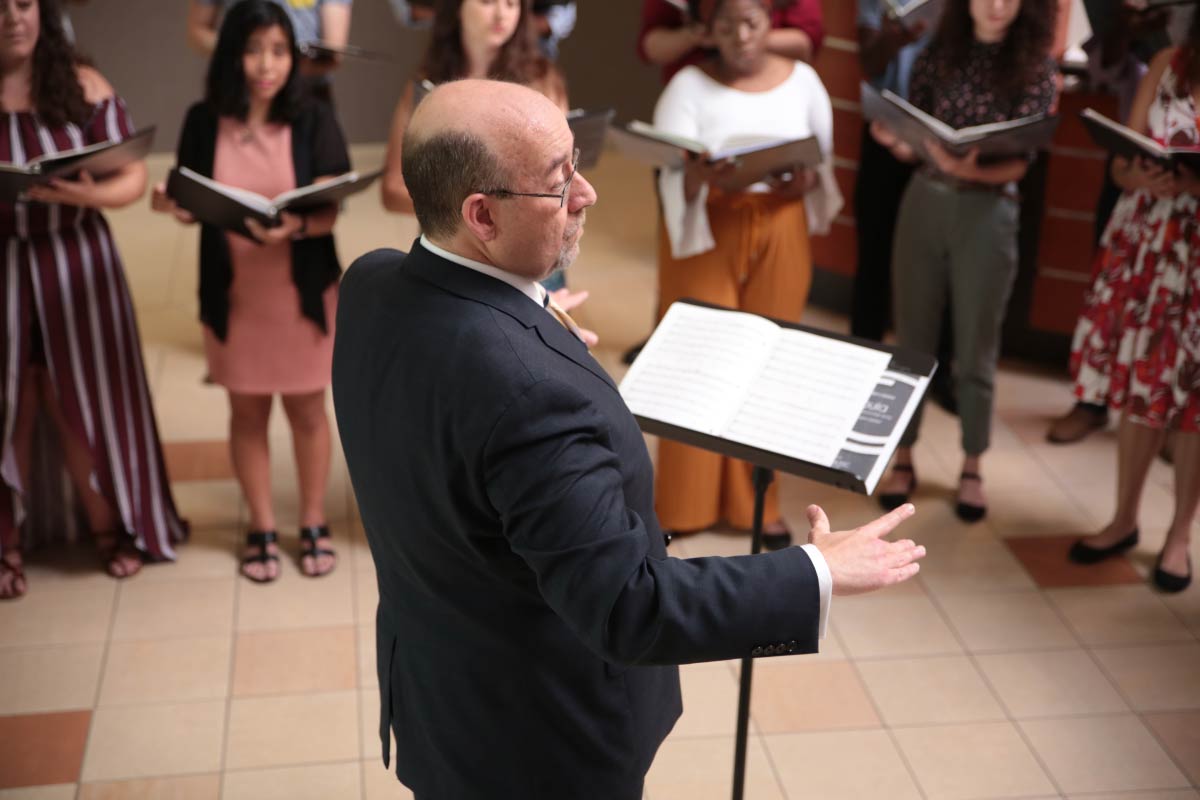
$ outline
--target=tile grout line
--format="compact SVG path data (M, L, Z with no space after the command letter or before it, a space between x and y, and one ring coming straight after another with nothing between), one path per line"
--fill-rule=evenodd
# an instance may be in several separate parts
M908 773L919 796L923 800L928 800L928 795L907 754L901 745L892 726L887 722L875 697L866 681L865 681L859 668L857 660L851 657L848 660L861 688L871 704L887 737ZM838 639L844 650L849 656L849 653L839 634ZM922 588L926 588L922 582Z
M236 665L239 632L237 622L238 618L242 580L239 574L234 584L234 593L231 614L230 649L225 700L225 708L222 728L221 747L218 768L218 800L224 800L225 781L232 717L232 706L234 697ZM235 553L238 553L235 542Z
M91 709L88 730L83 753L80 761L75 796L76 800L81 797L84 777L83 772L92 743L92 738L95 728L100 699L106 675L108 660L120 605L122 590L122 580L117 580L114 589L112 610L111 610L107 634L103 642L101 658L93 704Z
M363 757L365 745L363 738L364 717L362 675L363 664L360 631L358 582L360 578L357 553L358 548L353 535L354 522L349 520L345 524L349 527L344 537L350 562L350 570L351 612L353 624L353 641L355 670L354 677L357 729L356 728L357 752L359 759L358 775L360 796L361 800L367 800L366 775L366 761ZM344 489L347 514L354 501L354 496L350 484L348 473L344 476Z
M953 636L958 640L966 657L1005 715L1006 720L1021 740L1056 793L1061 797L1066 797L1065 792L1045 761L1031 741L1027 733L1019 722L1012 714L1009 708L978 661L977 655L966 646L965 639L949 617L939 599L930 597L930 601L949 627ZM1056 615L1061 615L1059 611L1039 587L1038 593L1047 604L1053 609ZM1068 631L1078 642L1078 638L1072 629L1068 627Z
M1189 772L1172 751L1161 739L1156 730L1145 719L1145 713L1163 713L1161 712L1146 712L1138 708L1127 694L1115 677L1105 666L1093 647L1086 647L1087 654L1104 677L1108 680L1122 700L1128 706L1129 712L1125 716L1131 715L1135 717L1171 762L1180 772L1191 787L1197 785L1189 776ZM1175 712L1185 712L1189 709L1176 708Z

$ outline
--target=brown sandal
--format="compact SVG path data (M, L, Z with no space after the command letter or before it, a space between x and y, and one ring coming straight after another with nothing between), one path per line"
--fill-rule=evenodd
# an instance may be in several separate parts
M8 552L0 555L0 577L11 576L8 585L12 593L0 593L0 600L7 600L21 598L27 591L27 581L23 569L23 564L10 562Z
M111 531L95 535L97 545L106 573L115 579L126 579L132 577L141 571L142 565L142 554L136 547L132 536L124 531ZM121 560L121 556L128 556L130 561L136 561L136 567L127 567L125 561Z

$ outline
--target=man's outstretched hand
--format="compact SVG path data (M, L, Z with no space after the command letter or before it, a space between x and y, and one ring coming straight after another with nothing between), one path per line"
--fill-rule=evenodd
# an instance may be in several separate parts
M883 539L916 511L913 504L906 504L855 530L831 532L826 514L818 505L808 506L807 514L811 527L809 541L821 551L831 573L834 595L849 595L865 593L902 582L916 575L919 570L918 560L926 554L925 548L908 539L889 543Z

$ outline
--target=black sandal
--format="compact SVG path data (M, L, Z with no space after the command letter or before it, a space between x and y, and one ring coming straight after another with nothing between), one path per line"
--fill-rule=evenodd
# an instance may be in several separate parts
M246 547L256 547L260 549L257 554L244 556L241 561L242 567L256 563L266 565L270 563L279 561L278 554L269 552L268 546L278 541L278 534L274 531L251 531L246 536ZM279 575L279 571L272 577L268 573L261 577L256 577L241 569L241 574L248 579L256 583L265 584L275 581Z
M909 502L911 494L916 490L918 483L917 478L913 464L895 464L891 471L909 474L913 477L906 493L887 493L879 495L878 499L881 506L889 512Z
M986 505L975 505L956 500L955 513L962 520L969 523L974 523L983 519L986 515L987 509ZM963 472L960 476L960 487L963 480L975 480L982 484L983 480L981 476L977 473L969 472Z
M323 576L333 572L336 567L337 553L333 550L321 547L320 539L331 540L328 525L300 527L299 536L301 543L300 571L308 577L314 578ZM310 572L305 571L303 565L303 559L309 557L313 559L314 570L318 569L318 564L320 556L332 556L335 560L334 564L327 570Z
M0 575L10 575L9 587L12 593L0 595L0 600L14 600L20 598L26 594L28 588L28 584L23 569L23 563L14 564L8 558L7 550L0 558Z

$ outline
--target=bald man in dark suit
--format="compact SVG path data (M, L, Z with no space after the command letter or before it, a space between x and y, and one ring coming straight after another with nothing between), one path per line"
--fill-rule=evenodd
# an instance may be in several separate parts
M671 559L653 511L652 468L643 437L611 379L588 352L570 318L551 304L537 282L573 261L595 191L576 170L573 137L560 110L536 92L511 84L463 80L435 89L417 109L405 139L403 172L424 234L408 253L380 250L358 259L342 283L334 362L334 395L342 441L378 576L377 645L384 761L389 757L389 728L396 736L397 775L422 800L477 798L637 800L655 752L682 711L676 664L756 655L775 656L816 652L831 593L865 591L910 578L924 550L909 541L890 543L880 538L913 512L908 505L860 530L830 533L823 511L811 507L812 543L752 557Z

